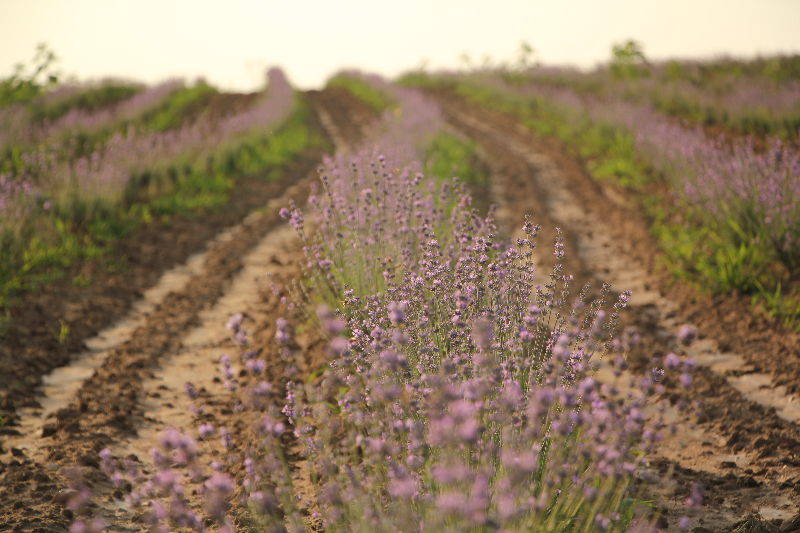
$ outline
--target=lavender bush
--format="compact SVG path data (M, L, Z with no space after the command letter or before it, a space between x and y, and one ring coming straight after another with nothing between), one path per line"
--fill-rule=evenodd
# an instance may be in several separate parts
M469 199L460 186L425 193L425 179L405 169L383 180L401 182L414 206L398 201L398 210L376 201L376 208L389 215L378 223L364 211L337 225L337 206L348 205L332 193L318 207L321 230L335 236L308 247L317 292L324 286L343 300L343 307L331 313L325 306L318 311L320 323L330 336L331 364L319 387L293 383L285 412L313 467L314 511L327 531L492 531L625 530L630 520L634 502L630 484L641 464L641 453L657 435L646 431L641 409L647 396L643 392L622 407L604 398L615 391L592 380L593 365L610 347L618 312L628 298L624 294L608 318L602 309L608 288L596 302L584 303L588 287L570 308L566 301L571 280L557 267L544 287L536 286L529 254L538 228L529 222L524 228L529 237L513 247L501 246L491 220L482 221L468 209ZM368 283L354 288L343 282L333 258L361 255L352 246L353 233L360 233L359 242L372 242L381 223L388 225L380 236L398 250L401 261L372 261L373 280L380 271L385 289L377 291ZM272 463L279 458L274 434L275 418L262 420ZM271 482L281 488L291 479L284 467L270 470ZM375 165L379 176L392 166L384 158ZM287 214L302 231L298 210ZM358 185L349 205L361 203ZM645 379L644 388L653 392L655 384ZM379 188L374 197L391 198ZM563 246L558 241L555 253L563 256Z
M658 438L656 429L645 429L644 401L657 387L651 377L641 380L639 392L622 406L608 399L617 391L590 378L599 359L609 351L619 312L630 294L623 294L608 316L603 309L609 288L604 286L598 299L587 303L588 286L573 304L566 303L572 279L557 266L543 287L537 284L530 259L539 227L526 221L526 237L510 247L500 240L491 218L482 221L470 207L471 200L459 180L438 185L388 155L372 159L363 151L347 163L329 160L322 174L323 193L309 200L317 232L307 234L303 216L297 207L283 211L305 243L310 290L304 295L294 292L295 303L325 299L329 305L318 308L316 319L329 337L331 361L319 385L290 382L284 412L310 463L312 493L300 491L281 452L282 419L271 413L258 422L267 456L262 471L277 495L298 494L298 501L282 499L294 529L306 529L298 514L305 508L326 531L551 531L626 530L636 501L630 487L648 446ZM288 343L288 332L279 328L278 342ZM553 253L564 256L560 237Z

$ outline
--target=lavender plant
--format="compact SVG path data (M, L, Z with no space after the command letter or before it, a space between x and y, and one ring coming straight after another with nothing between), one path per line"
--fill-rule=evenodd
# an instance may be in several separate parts
M388 158L379 158L367 173L354 169L350 187L338 185L339 194L323 174L324 200L311 199L321 237L314 241L307 237L299 210L285 211L307 245L311 293L343 302L332 311L326 305L318 310L318 321L330 337L331 361L320 386L293 382L285 412L312 466L314 512L326 531L522 531L625 530L631 518L634 499L630 486L647 447L658 437L644 426L643 405L656 386L649 378L640 383L643 391L622 406L608 399L615 392L590 378L596 363L606 352L628 294L623 294L608 317L603 309L608 288L594 302L585 302L588 287L572 305L567 302L571 281L558 266L543 287L536 285L530 257L538 227L528 221L523 229L528 237L509 247L500 242L491 218L482 221L469 208L470 200L461 185L428 191L423 177L405 168L389 172L396 165ZM286 466L270 470L270 482L290 493L296 492ZM279 444L274 435L264 431L269 454L277 458ZM361 185L382 176L366 199ZM346 276L355 268L364 268L357 279ZM563 244L558 240L554 253L563 257ZM274 427L274 418L264 418L264 427Z
M308 199L315 231L308 231L303 214L296 206L283 210L305 245L307 289L293 291L293 298L330 338L330 362L319 383L290 382L284 414L305 454L312 488L283 510L292 517L304 508L325 531L555 531L626 530L634 510L635 495L631 486L648 447L658 439L658 422L647 429L642 409L660 374L639 381L639 392L620 405L611 399L619 392L611 385L600 385L591 377L600 359L610 351L619 314L630 294L625 292L609 313L604 309L610 288L604 286L598 299L587 303L588 286L572 304L567 302L572 281L557 265L543 286L537 283L531 257L539 227L527 220L523 229L527 237L509 245L500 238L491 216L483 220L470 207L471 199L458 179L437 185L402 160L409 151L383 156L362 152L347 160L328 160L321 172L322 192ZM267 458L265 472L280 494L297 494L302 482L293 478L288 462L281 460L278 419L273 413L260 421ZM553 254L563 258L563 242L559 236ZM307 309L321 299L326 302L315 315ZM288 343L287 331L279 329L278 342ZM294 529L308 525L293 519Z

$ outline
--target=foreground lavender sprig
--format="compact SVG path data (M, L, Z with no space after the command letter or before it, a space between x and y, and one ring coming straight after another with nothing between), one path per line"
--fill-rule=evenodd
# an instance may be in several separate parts
M139 465L127 458L122 463L114 458L108 448L100 452L102 469L118 488L127 480L136 487L126 497L126 502L131 508L142 509L145 522L156 532L166 532L175 527L184 528L200 533L207 531L207 526L213 523L219 524L219 531L228 532L234 531L229 515L231 497L235 487L234 479L222 471L222 465L216 461L211 464L211 474L207 472L200 460L198 445L195 439L173 427L160 434L158 446L151 449L150 453L156 472L148 478L143 475ZM189 499L186 483L192 483L196 486L191 492L203 496L202 514L195 510ZM206 439L214 433L213 425L200 425L200 437Z

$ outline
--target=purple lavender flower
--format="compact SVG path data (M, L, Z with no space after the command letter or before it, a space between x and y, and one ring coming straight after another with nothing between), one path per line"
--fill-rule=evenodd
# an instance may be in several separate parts
M402 479L396 479L391 482L388 489L391 496L395 498L410 498L418 494L418 489L416 481L412 478L404 478Z
M260 396L264 397L269 395L272 391L272 385L268 382L264 381L260 381L259 383L250 389L252 394L256 396Z
M231 316L225 327L229 330L235 333L240 330L241 323L243 319L243 313L238 313Z
M405 318L406 302L391 302L388 306L389 314L389 318L392 324L396 326L405 322Z
M276 340L281 344L286 344L290 341L290 336L288 330L288 321L280 317L276 322Z
M255 375L259 374L266 369L266 361L259 359L248 359L245 365L249 372Z
M673 370L678 368L682 364L680 357L675 354L671 352L665 356L664 361L665 366L669 369Z
M266 493L259 491L254 491L248 496L248 501L260 516L268 516L280 513L279 502L274 494Z
M692 325L685 324L680 327L676 336L678 340L682 345L687 346L697 337L697 331Z
M703 484L698 482L694 482L692 488L690 496L686 499L685 503L687 510L692 510L696 511L702 509L703 501L703 495L705 491L705 488Z
M231 434L227 430L225 427L221 427L217 430L220 436L220 441L223 446L229 449L233 447L233 438Z
M334 337L330 343L330 347L333 353L337 355L343 355L350 351L350 344L348 340L342 337Z
M226 514L230 506L228 498L235 488L234 480L226 474L219 472L215 472L205 483L205 509L208 514L220 520L224 520Z
M465 515L469 514L471 510L468 504L468 500L464 494L460 492L445 492L438 496L437 501L437 507L439 511L446 515L453 514L458 514Z
M193 384L189 382L185 382L184 388L185 392L190 399L194 400L198 398L199 394Z
M494 325L491 321L484 318L479 318L473 325L472 332L473 340L478 348L483 351L488 350L492 345L494 334Z

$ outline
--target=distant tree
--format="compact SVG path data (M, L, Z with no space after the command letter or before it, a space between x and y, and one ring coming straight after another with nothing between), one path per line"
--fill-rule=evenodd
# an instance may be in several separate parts
M643 52L642 44L634 40L630 39L623 43L617 43L612 46L612 57L610 65L610 69L613 75L622 78L629 78L647 75L648 72L646 68L648 62Z
M465 71L469 71L473 70L474 66L470 55L467 51L463 51L459 56L459 61L461 68Z
M36 48L36 53L32 61L33 69L32 73L26 75L26 66L20 63L15 66L14 73L8 78L0 80L0 107L16 103L28 103L38 96L58 83L58 74L51 68L53 63L57 61L57 55L44 43L39 43Z
M536 50L525 40L521 41L517 59L517 69L522 72L540 66L540 62L536 58Z

